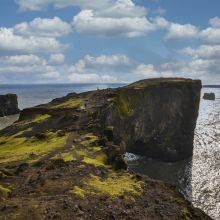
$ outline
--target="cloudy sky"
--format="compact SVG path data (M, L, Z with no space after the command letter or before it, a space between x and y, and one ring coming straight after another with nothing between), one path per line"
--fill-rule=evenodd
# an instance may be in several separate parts
M1 0L0 5L0 83L14 84L23 83L102 83L131 82L142 78L161 77L180 77L201 78L205 84L220 84L220 0L214 0L111 0Z

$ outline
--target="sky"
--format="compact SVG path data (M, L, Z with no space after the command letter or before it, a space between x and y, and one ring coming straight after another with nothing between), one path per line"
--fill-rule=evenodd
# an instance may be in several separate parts
M204 84L220 84L220 0L214 0L110 0L1 0L0 5L0 84L28 84L51 83L128 83L147 78L164 77L184 77L202 80Z

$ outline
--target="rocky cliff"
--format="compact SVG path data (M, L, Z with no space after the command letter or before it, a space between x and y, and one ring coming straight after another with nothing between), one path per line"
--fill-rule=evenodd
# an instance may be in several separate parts
M156 143L154 147L158 148L153 155L157 156L160 149L162 155L161 159L170 158L169 143L176 143L173 134L179 134L178 138L188 144L182 134L186 134L189 138L193 138L193 129L197 114L199 100L200 82L196 81L180 79L159 79L142 81L123 88L92 91L79 94L73 93L65 97L54 100L47 104L24 110L20 113L20 118L16 123L0 132L0 218L5 219L211 219L201 211L195 208L173 187L167 184L138 175L127 170L122 155L127 149L134 149L136 142L141 140L144 145L137 145L137 149L146 152L150 156L148 137L158 137L153 130L157 129L162 135L160 141L164 141L165 133L170 140L164 145ZM176 145L170 149L180 152L183 145ZM184 157L190 155L192 150L188 146ZM191 131L185 131L188 127ZM179 155L174 159L180 159Z
M192 156L193 148L194 129L195 129L198 113L200 98L201 82L188 79L169 79L153 79L140 81L128 86L109 93L109 102L105 110L104 127L112 126L113 130L114 141L119 143L123 142L126 147L126 150L130 152L165 161L176 161L188 158Z
M8 94L4 95L0 95L0 117L16 114L18 114L20 110L19 110L18 106L17 95L15 94Z

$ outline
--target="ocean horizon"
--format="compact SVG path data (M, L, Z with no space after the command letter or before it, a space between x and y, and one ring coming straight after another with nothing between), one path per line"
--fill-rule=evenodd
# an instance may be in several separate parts
M18 98L19 107L22 111L22 109L32 107L41 104L47 103L56 98L62 97L70 93L74 92L78 93L99 89L114 88L126 85L127 84L117 83L108 83L104 84L100 83L89 83L77 84L69 83L63 84L65 83L61 83L57 84L6 84L0 85L0 94L2 95L12 93L17 94Z

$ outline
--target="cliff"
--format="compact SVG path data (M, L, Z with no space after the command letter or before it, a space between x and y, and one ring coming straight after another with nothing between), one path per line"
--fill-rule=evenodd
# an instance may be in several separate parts
M50 103L23 110L20 115L20 119L16 123L0 132L0 218L7 219L48 219L52 218L63 219L211 219L201 211L195 208L173 187L164 183L132 173L126 169L126 165L123 160L123 153L141 139L143 143L143 149L150 148L146 141L145 136L152 135L151 126L158 129L165 136L164 125L166 129L180 129L176 131L165 131L172 143L176 143L173 139L173 133L181 135L181 123L184 123L183 130L190 127L191 131L187 133L188 137L192 137L194 124L196 120L199 100L197 100L200 90L200 81L196 81L180 79L158 79L153 81L149 80L139 82L123 88L92 91L79 94L73 93L65 97L54 100ZM163 159L171 154L166 150L169 145L163 145ZM160 116L159 112L165 112L167 119ZM174 118L181 121L172 126L170 124L175 123ZM185 156L190 156L192 149ZM162 120L160 127L156 125ZM186 108L185 104L192 104ZM127 132L120 130L127 128ZM162 148L158 144L154 147ZM175 146L177 152L181 151ZM142 128L137 126L141 123ZM165 107L171 109L166 111ZM191 118L193 122L189 122Z
M18 109L18 105L17 96L16 94L8 94L4 95L0 95L0 117L16 114L17 114L21 111Z
M193 148L194 129L195 129L198 113L200 98L201 82L188 79L169 79L153 79L140 81L126 87L118 90L109 94L110 99L105 111L104 127L113 126L113 134L115 142L119 143L123 142L126 147L126 150L130 152L165 161L176 161L185 159L192 156Z

